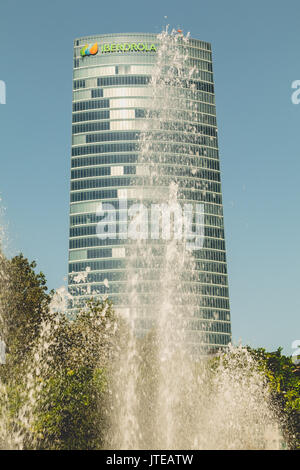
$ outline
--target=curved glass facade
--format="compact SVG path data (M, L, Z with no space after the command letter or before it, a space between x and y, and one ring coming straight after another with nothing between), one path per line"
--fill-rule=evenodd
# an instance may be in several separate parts
M95 35L77 39L74 43L72 138L69 261L69 290L71 294L80 298L107 293L109 283L109 295L118 306L124 303L126 244L123 238L103 239L97 238L97 229L99 204L104 201L115 205L126 189L128 202L135 199L134 188L142 185L144 180L138 169L139 136L150 97L148 86L159 45L156 34L132 34ZM225 346L231 341L230 316L221 188L211 50L210 44L199 40L188 39L189 63L197 69L194 96L197 120L193 123L195 132L189 137L177 130L178 144L170 143L164 166L164 175L170 180L176 177L184 201L198 201L204 204L204 247L195 252L197 276L193 290L199 297L192 329L202 329L205 321L205 334L202 339L210 350ZM90 53L86 46L98 45L97 54Z

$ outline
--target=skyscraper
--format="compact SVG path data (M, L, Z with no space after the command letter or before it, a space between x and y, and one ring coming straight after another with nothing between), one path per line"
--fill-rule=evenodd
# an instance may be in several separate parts
M125 238L120 237L100 238L97 234L97 225L102 216L100 203L109 203L114 206L126 195L127 203L136 198L135 189L145 183L145 177L140 173L139 141L145 118L149 117L149 85L160 45L158 38L155 34L134 33L128 34L97 35L75 39L74 47L72 138L70 221L69 268L69 290L77 299L107 293L117 305L124 304L125 292L127 246ZM160 167L165 180L168 184L175 176L181 192L181 198L188 202L202 202L204 209L204 243L202 249L195 252L195 271L192 290L198 294L194 325L196 329L205 329L205 334L202 339L210 350L227 345L231 338L228 286L218 145L211 48L209 43L189 38L185 43L189 66L193 67L194 73L185 83L187 96L193 107L192 114L182 118L185 128L174 122L171 127L164 126L160 139L171 144L157 149L165 155ZM188 97L188 90L193 90L192 98ZM175 134L176 148L173 144Z

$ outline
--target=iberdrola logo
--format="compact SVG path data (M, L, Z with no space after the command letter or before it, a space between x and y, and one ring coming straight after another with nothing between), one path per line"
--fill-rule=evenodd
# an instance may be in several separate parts
M93 55L97 54L98 50L98 45L96 42L95 44L89 45L85 45L80 51L81 56L86 56Z

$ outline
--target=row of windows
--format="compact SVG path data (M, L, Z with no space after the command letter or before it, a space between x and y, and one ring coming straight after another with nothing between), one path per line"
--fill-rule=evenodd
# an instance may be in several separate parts
M207 297L199 296L197 303L198 306L203 307L220 308L225 309L229 309L229 303L228 299L224 299L219 297ZM116 303L122 304L122 303L126 302L126 296L122 295L119 299L117 295L113 296L111 294L110 298ZM117 265L121 264L117 261L103 261L100 263L104 263L108 267L104 269L115 269L108 266L112 265L110 264ZM80 287L75 287L71 288L73 295L80 295L79 291ZM95 265L93 264L98 264L101 262L91 262L90 264ZM85 264L84 262L80 264ZM85 294L85 292L82 293Z
M185 67L186 77L189 73L191 68L194 68L193 73L193 77L196 81L197 80L208 82L213 82L213 74L211 71L207 71L208 68L206 63L203 63L203 61L197 58L196 58L191 57L187 59ZM162 76L166 76L167 78L170 67L171 66L167 65L162 69ZM179 77L180 71L179 73L179 69L177 66L177 73ZM176 66L173 66L174 71Z
M112 257L112 249L110 248L106 248L108 249L95 249L87 250L87 257L88 259L99 258Z
M100 155L89 157L84 157L76 158L72 159L71 164L72 168L91 166L106 164L134 163L138 162L138 155L132 154L128 155L124 154L122 155ZM219 161L215 160L207 159L201 157L193 158L186 156L180 156L162 155L159 161L162 164L166 164L173 165L180 169L183 166L192 166L202 168L207 168L219 171Z
M173 122L169 122L167 123L162 123L161 128L167 130L172 130L184 132L197 132L204 135L211 136L217 136L217 130L213 127L198 124L194 124ZM110 121L100 121L91 123L77 124L72 126L72 132L73 134L90 132L106 130L110 130ZM136 117L142 117L143 112L141 112L145 110L138 109L140 110L135 110L136 114L135 118ZM112 139L104 138L101 140L120 140L121 139L110 138Z
M100 121L96 122L81 124L73 125L72 128L72 132L73 134L91 132L96 131L109 130L110 128L110 122L108 121Z
M94 213L85 214L73 216L70 217L70 226L72 227L80 225L87 225L91 224L98 223L101 217ZM223 217L204 214L204 225L208 225L214 227L218 227L223 228ZM110 204L115 207L117 218L118 221L119 213L119 207L118 201L115 201ZM129 208L131 205L130 201L126 201ZM220 249L219 247L216 249Z
M172 115L173 121L177 119L179 121L183 121L191 123L197 123L197 122L201 123L210 124L216 127L216 119L215 112L206 114L200 110L201 111L197 111L193 106L187 110L185 105L180 108L172 108ZM149 113L145 112L139 117L144 117L145 115L159 119L160 115L159 112L155 112L154 110L149 110ZM215 105L210 105L204 102L200 103L197 103L197 107L202 106L200 105L207 106L212 106L211 111L213 110Z
M79 192L71 193L70 203L76 202L96 200L106 199L113 198L117 199L118 195L118 190L101 190L95 191ZM209 202L222 205L222 199L220 194L208 193L210 192L205 193L197 191L197 192L181 190L182 195L179 192L179 198L187 200L202 202Z
M103 88L104 91L102 95L106 98L131 98L135 97L146 98L153 95L149 87L139 86L128 86L124 87L115 87ZM91 92L89 91L80 91L81 95L75 94L74 95L75 100L82 99ZM114 104L115 100L111 106L112 107L116 107Z
M104 190L100 191L80 192L72 193L70 198L70 202L78 202L82 201L95 200L113 198L117 198L118 194L118 190Z
M112 187L116 186L120 187L125 186L129 186L132 184L141 184L141 179L137 180L132 180L131 178L125 177L121 178L117 177L115 178L88 179L87 180L71 181L71 191L75 191L85 189L90 189L104 187Z
M208 104L204 102L191 102L190 105L192 109L190 110L194 112L196 111L216 116L216 109L215 105L211 104Z
M124 245L124 240L120 239L104 239L102 240L97 237L89 237L91 238L87 238L71 239L69 242L69 248L72 249L85 248L99 246L121 245Z
M187 200L202 202L209 202L222 205L222 201L221 194L217 194L206 192L207 193L196 191L190 191L181 189L179 193L179 198L181 198Z
M148 177L143 177L145 178L135 176L131 178L129 178L125 177L106 178L90 179L77 180L71 182L71 191L75 191L87 189L92 189L105 187L124 186L131 186L150 185L154 182L156 186L168 187L173 180L172 178L160 176L155 178L155 182ZM220 193L220 183L209 181L205 181L192 178L187 179L178 177L177 181L179 188L189 189L193 188L199 191Z
M194 80L191 80L183 82L180 84L187 88L192 88L197 90L202 91L213 94L214 92L214 86L212 83L208 83ZM213 80L208 80L211 81Z
M198 285L194 286L193 293L201 295L208 295L218 297L228 297L228 288L215 286L202 285ZM150 293L152 294L156 289L158 287L156 281L155 283L149 282L144 282L139 285L140 291L145 294L145 300L147 300L148 295L146 295ZM120 284L114 283L109 286L109 290L110 294L117 293L123 293L127 291L127 286L124 282ZM91 291L96 290L100 293L106 292L108 290L105 286L101 285L91 285ZM83 291L86 290L86 286L82 286L81 295L87 293ZM196 323L200 323L202 321L198 319L193 321ZM123 298L123 302L127 301L125 295ZM103 257L109 256L105 254ZM189 296L191 291L189 289Z
M69 273L81 272L86 270L86 268L91 268L91 270L123 269L126 267L124 261L125 260L107 260L103 261L97 261L70 263L69 266Z
M116 260L93 261L69 263L69 273L81 272L86 270L86 268L90 268L92 271L97 270L126 269L126 264L125 260ZM196 262L196 270L214 272L226 273L226 266L225 264L209 262ZM225 308L229 308L229 306L218 304L220 305L214 305L209 303L209 299L205 299L208 303L201 303L197 305L201 306L202 305L207 306ZM142 268L143 266L142 260L136 264L136 268ZM224 300L222 299L216 299L219 300Z
M196 270L212 272L218 273L227 274L227 265L219 262L212 262L200 261L202 262L196 261Z
M92 60L93 64L92 66L87 66L86 62L81 59L80 60L82 67L78 70L74 70L73 75L75 80L76 79L95 78L103 76L126 75L150 75L152 71L154 62L154 57L150 55L143 55L143 64L137 65L132 65L133 57L122 55L122 64L118 65L111 64L115 61L115 58L111 57L106 58L101 55L99 56L94 56ZM140 60L141 55L138 54Z
M97 231L97 225L85 225L87 226L82 226L78 227L78 226L70 228L70 237L78 237L83 236L96 235ZM210 237L215 238L224 239L224 230L220 228L208 227L204 227L204 236L206 237Z
M96 246L124 245L125 240L119 239L118 238L112 239L107 238L103 240L97 237L90 236L89 238L77 238L73 240L70 240L69 245L69 249L80 248L86 248ZM203 249L207 248L211 250L216 250L225 251L225 244L224 239L207 238L207 236L204 241ZM87 235L79 232L79 236L75 230L72 233L71 237L83 236ZM156 243L154 242L160 243L160 240L154 240L151 242ZM86 223L93 223L92 219L91 221ZM76 227L73 227L69 230L72 230ZM92 235L94 234L87 234Z
M195 50L205 49L203 50L211 51L211 44L203 41L193 39L189 39L188 41L188 45L194 48L198 48Z
M138 160L138 155L134 154L123 154L121 155L99 155L91 157L86 157L76 158L72 159L71 163L71 167L73 168L98 165L107 164L115 164L132 163L136 163Z
M230 315L228 311L219 309L217 310L213 310L209 308L201 308L203 309L199 309L194 312L195 317L205 320L218 320L223 321L230 322Z
M110 76L121 75L150 75L154 65L153 57L149 56L143 56L144 65L131 65L132 61L132 57L121 57L124 63L126 58L128 65L123 64L118 66L105 64L103 62L103 57L93 57L93 67L86 67L86 64L80 59L75 59L74 62L74 73L74 79L86 79L90 77ZM195 58L190 58L187 62L187 66L195 68L194 73L195 79L207 82L213 82L213 73L206 70L210 68L207 63ZM147 61L149 65L146 65Z
M82 169L84 170L72 170L71 175L71 179L76 179L89 177L96 176L102 176L111 175L111 167L105 167L101 166L101 167ZM123 171L123 175L135 175L136 173L136 167L134 166L124 166L122 167Z
M199 270L196 270L192 271L183 273L182 277L183 281L208 284L216 284L220 285L227 286L227 277L226 273L220 273L200 272Z
M208 148L196 146L195 144L182 144L176 143L175 145L169 142L163 143L158 143L152 142L151 152L161 155L161 153L176 154L182 154L202 156L218 159L218 149L209 147ZM93 154L106 153L131 152L137 152L139 149L139 143L130 142L132 143L105 144L85 146L79 146L72 149L72 156L76 156Z
M195 112L200 112L208 114L215 115L215 104L209 104L205 102L186 100L185 107L185 112L189 114L188 120L192 120L192 117ZM73 103L73 112L83 111L91 109L106 108L110 108L110 103L109 99L99 99L101 100L93 99L95 100L79 101ZM138 106L143 108L145 101L146 97L141 97L139 98L124 98L114 99L111 103L111 107L116 108L133 108ZM174 98L173 103L174 112L179 113L179 118L182 119L182 98L180 99Z
M227 299L220 298L200 297L199 300L199 306L209 307L216 308L229 309L229 300Z
M213 73L205 71L199 69L199 63L201 63L202 62L196 59L189 59L188 61L188 65L194 67L196 67L196 71L195 69L194 74L195 79L197 79L205 82L209 82L213 83Z
M204 122L210 123L216 126L215 109L215 105L202 102L190 102L191 109L189 111L183 110L179 102L177 113L179 113L179 118L187 121ZM72 122L78 122L101 119L109 119L109 110L102 110L104 111L84 112L73 115ZM86 109L93 109L109 107L108 100L102 99L104 100L92 100L74 103L73 104L73 111L83 111ZM131 105L128 99L124 103L124 98L117 107L126 108ZM134 98L135 107L138 106L143 107L143 104L137 104ZM105 106L100 103L104 102ZM174 109L174 113L176 113L176 109ZM121 100L114 100L117 102Z
M182 116L181 118L187 121L190 121L204 123L214 126L218 125L217 124L216 121L216 117L210 114L198 113L199 112L190 111L188 112L184 111L182 112Z
M106 153L110 152L114 153L121 152L138 152L138 143L120 143L118 144L105 144L99 145L83 146L72 148L72 156L86 155L90 154L99 153Z
M220 239L206 238L204 242L204 247L206 247L212 249L222 250L225 251L225 241L222 239Z
M199 152L195 151L195 148L192 147L192 153L198 155L194 158L189 155L184 153L180 155L176 155L161 153L156 155L152 152L151 158L151 162L159 163L162 165L173 165L179 172L181 167L191 167L201 168L206 168L219 171L220 170L219 161L208 158L201 157L199 156L201 149L199 149ZM166 147L162 147L162 151L164 151ZM204 153L204 149L202 153Z
M216 181L220 182L220 172L216 171L192 168L177 166L173 167L169 166L160 166L160 170L162 174L166 174L171 176L184 177L198 178L208 180Z
M94 100L82 101L74 103L73 104L73 112L86 110L91 109L105 108L109 108L109 100L107 99L103 99L99 100Z
M86 81L82 79L78 79L80 80L74 80L73 83L73 88L74 90L82 88L85 88L86 85Z
M173 154L173 158L176 159L176 155L190 155L198 156L195 162L199 161L198 157L205 156L205 157L218 159L218 149L209 147L207 145L208 140L206 140L206 144L200 148L199 144L187 143L175 143L169 142L157 143L155 140L151 142L151 151L152 153L151 158L155 156L155 152L157 154L159 161L163 160L162 153ZM178 156L177 161L178 163Z
M101 87L105 86L128 85L147 85L150 81L151 77L149 76L141 76L131 75L129 76L115 76L98 78L97 81L97 86Z
M217 139L214 137L210 137L200 136L196 134L190 133L172 133L167 131L165 132L155 132L151 133L151 138L152 136L154 142L160 141L161 142L170 142L189 143L195 145L200 145L210 147L218 147ZM86 134L86 143L90 143L110 141L125 140L139 140L139 131L132 132L124 131L119 132L114 132L94 134Z
M74 113L72 117L72 122L74 123L87 121L91 121L110 118L110 110L104 110L102 111L96 111L86 112ZM180 120L199 122L206 123L216 127L216 117L209 114L198 113L193 111L189 112L181 112ZM139 108L134 110L134 116L131 116L137 118L142 118L146 117L147 113L146 108ZM121 113L118 117L116 114L117 110L114 110L114 118L124 118L124 110L121 110ZM127 119L132 117L128 115L131 110L127 110Z
M212 59L211 52L206 51L199 49L194 48L190 48L189 51L191 58L196 58L203 59L201 62L204 60L211 63Z
M121 131L119 132L113 132L97 134L90 134L86 135L86 143L100 142L107 141L129 140L136 140L140 137L138 132L131 132Z
M185 167L175 166L160 166L161 173L165 175L196 178L220 182L220 173L216 171L197 169L193 169ZM111 175L111 167L99 166L101 167L83 168L85 169L73 170L71 172L71 179L87 178L91 177L100 176ZM136 174L136 166L124 166L122 167L124 174Z
M149 74L149 70L151 67L151 65L117 65L115 66L111 65L107 65L112 62L108 60L101 55L97 56L97 55L93 57L93 63L88 65L82 58L78 59L75 58L73 62L74 66L74 69L80 69L78 70L74 70L74 78L78 79L82 77L96 77L101 75L126 74L132 73L135 74ZM143 61L153 64L153 54L152 57L143 56ZM133 60L129 57L126 56L127 62L132 63ZM204 64L203 70L207 70L207 68ZM124 62L125 56L122 57L122 62ZM202 63L201 59L198 63ZM102 67L94 67L100 65Z
M220 183L209 181L202 180L193 178L177 177L176 181L180 189L181 188L189 189L194 188L195 190L207 192L208 191L217 193L221 193L221 188ZM171 177L167 178L160 177L155 180L155 183L164 186L169 186L170 182L173 181ZM147 181L144 182L147 183Z
M178 121L172 120L174 121L164 121L160 123L160 129L168 131L173 131L196 134L197 133L203 135L215 137L217 136L217 128L209 126L200 124L196 124L188 122Z
M187 327L187 329L193 330L208 331L227 333L231 333L231 327L230 323L218 322L205 322L201 321L197 320L199 321L191 321Z
M130 76L115 76L98 78L97 83L98 87L113 86L140 85L148 85L151 80L151 76L136 76L132 75ZM197 90L202 91L213 94L214 92L214 87L212 83L208 83L195 80L191 80L187 81L183 81L182 85L187 88L190 88L191 86Z
M226 262L226 253L224 252L218 251L214 251L208 250L210 251L204 250L202 248L202 250L195 252L195 257L198 259L202 259L211 260L215 261Z
M70 225L72 229L80 225L87 225L100 223L101 217L95 213L90 214L86 214L78 215L70 217ZM216 217L204 214L204 225L206 226L215 227L223 229L223 219L220 217ZM116 223L120 220L121 215L118 209L116 209ZM84 233L74 236L81 236L86 234ZM220 247L214 248L220 251ZM88 235L95 234L95 232L93 232ZM131 206L129 203L128 205L129 209ZM159 243L158 240L154 241ZM207 236L212 236L208 234L207 234ZM103 245L100 242L99 245ZM194 225L193 228L194 231ZM150 227L149 230L150 233ZM124 216L124 211L123 214Z
M88 226L92 224L96 224L100 222L101 218L100 216L96 215L96 212L91 214L86 214L74 216L70 217L70 230L83 225ZM119 242L112 241L115 239L107 239L104 241L99 239L98 243L98 238L94 239L88 238L90 239L81 239L79 243L70 245L70 248L78 248L90 246L97 246L112 245L119 244ZM223 229L223 219L206 215L204 217L204 226L217 227ZM211 241L215 241L215 239L207 238L203 248L210 248L210 252L213 249L219 250L215 253L217 253L221 250L225 251L224 245L209 243L207 242ZM84 232L76 232L72 231L70 236L83 236L87 234ZM215 258L210 258L221 261L225 261L225 257L221 253L219 258L217 254ZM116 223L120 220L119 212L116 213L117 218ZM160 240L152 240L153 243L160 243ZM87 235L92 235L97 233L93 231ZM215 236L214 234L212 235L207 234L207 236ZM119 225L116 226L120 232ZM124 239L122 243L126 242ZM111 240L111 243L108 241ZM149 230L150 233L150 227Z
M177 131L193 133L193 132L216 137L217 135L217 131L216 127L198 124L189 122L190 120L183 121L183 117L181 113L178 121L174 121L174 115L172 121L163 121L159 123L161 129L166 130L173 130ZM147 109L137 108L139 109L135 109L135 118L142 118L151 117L151 112L148 112ZM216 123L215 117L206 115L208 117L215 118L212 122ZM159 118L159 114L157 117Z
M223 217L218 216L206 215L205 213L205 224L212 226L218 226L222 228L223 228Z
M74 238L69 241L69 248L72 249L86 248L90 247L105 246L120 245L124 245L124 240L120 239L100 239L96 237L91 236L87 238ZM225 242L221 239L205 238L204 243L204 248L214 249L221 250L225 251Z
M85 282L89 283L98 282L102 282L106 279L110 282L123 281L127 281L129 275L127 270L120 271L98 272L92 272L88 273ZM196 272L194 278L193 282L198 282L203 284L218 285L227 286L227 276L220 274L206 273L200 272ZM215 313L208 309L201 309L195 312L195 316L202 318L212 318ZM69 273L68 280L69 285L72 285L74 282L74 275L70 274ZM224 311L224 315L219 312L219 320L226 320L226 316ZM157 280L157 273L153 270L152 275L153 280ZM191 282L191 278L187 280Z
M71 214L80 214L86 212L86 213L96 211L98 207L99 201L91 202L76 203L70 205L70 210ZM203 202L205 214L209 214L223 217L223 207L214 203L214 202L210 203L208 200ZM128 204L132 204L136 203L139 199L135 194L135 191L130 188L127 192ZM107 202L114 205L118 210L119 206L119 200L111 200ZM186 197L181 199L178 196L178 201L182 203L193 203L193 201L189 201Z
M201 250L194 252L195 259L199 259L210 260L215 261L226 262L226 257L224 252L215 251L207 250ZM87 250L87 259L97 258L112 257L112 248L107 248L105 249L97 249ZM159 256L159 251L161 255L163 250L158 250L156 253L157 256ZM207 291L200 291L204 294L207 292L207 296L210 293ZM194 293L198 290L193 290ZM225 294L221 296L226 296ZM197 289L197 287L194 288Z
M110 111L108 110L104 110L102 111L82 112L77 114L73 114L72 117L72 121L73 123L85 121L94 120L105 119L109 119L110 117Z
M193 48L189 48L189 56L192 58L205 59L205 63L203 60L201 61L202 67L203 68L205 67L207 70L212 72L211 54L204 51L200 49Z
M172 104L171 108L175 118L180 120L184 118L185 114L188 113L188 117L187 120L198 120L193 118L195 111L196 103L198 107L202 104L210 104L215 107L215 99L214 95L204 91L195 91L193 88L189 89L173 88L172 91ZM150 96L155 97L156 100L164 99L164 95L162 92L161 96L157 94L150 94L150 90L141 88L140 88L139 95L136 88L132 88L132 92L131 96L136 96L134 97L143 96L141 97ZM149 115L159 116L159 111L149 110ZM114 96L117 96L118 88L108 89L113 90L115 94ZM124 90L122 87L120 90ZM111 96L107 96L108 98Z
M103 96L103 89L99 88L95 89L92 89L91 92L91 98L102 98Z

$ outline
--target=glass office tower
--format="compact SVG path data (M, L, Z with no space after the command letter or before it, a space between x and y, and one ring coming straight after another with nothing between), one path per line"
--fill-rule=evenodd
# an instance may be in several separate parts
M99 204L104 202L114 204L126 193L129 202L134 199L134 188L143 183L139 173L139 139L141 127L150 98L148 88L159 45L158 37L153 34L125 34L97 35L76 39L74 43L72 138L69 261L69 291L77 300L108 293L117 306L124 304L124 291L126 284L126 239L100 239L97 235L97 224L100 219ZM175 171L185 200L200 201L204 204L204 245L201 251L196 253L197 260L199 300L196 315L206 324L204 340L210 350L225 346L231 341L231 333L226 259L215 105L211 49L211 44L190 38L187 45L190 64L197 69L197 78L193 81L197 92L197 128L200 139L193 138L193 157L185 155L183 139L179 136L182 146L181 154L169 154L169 178Z

